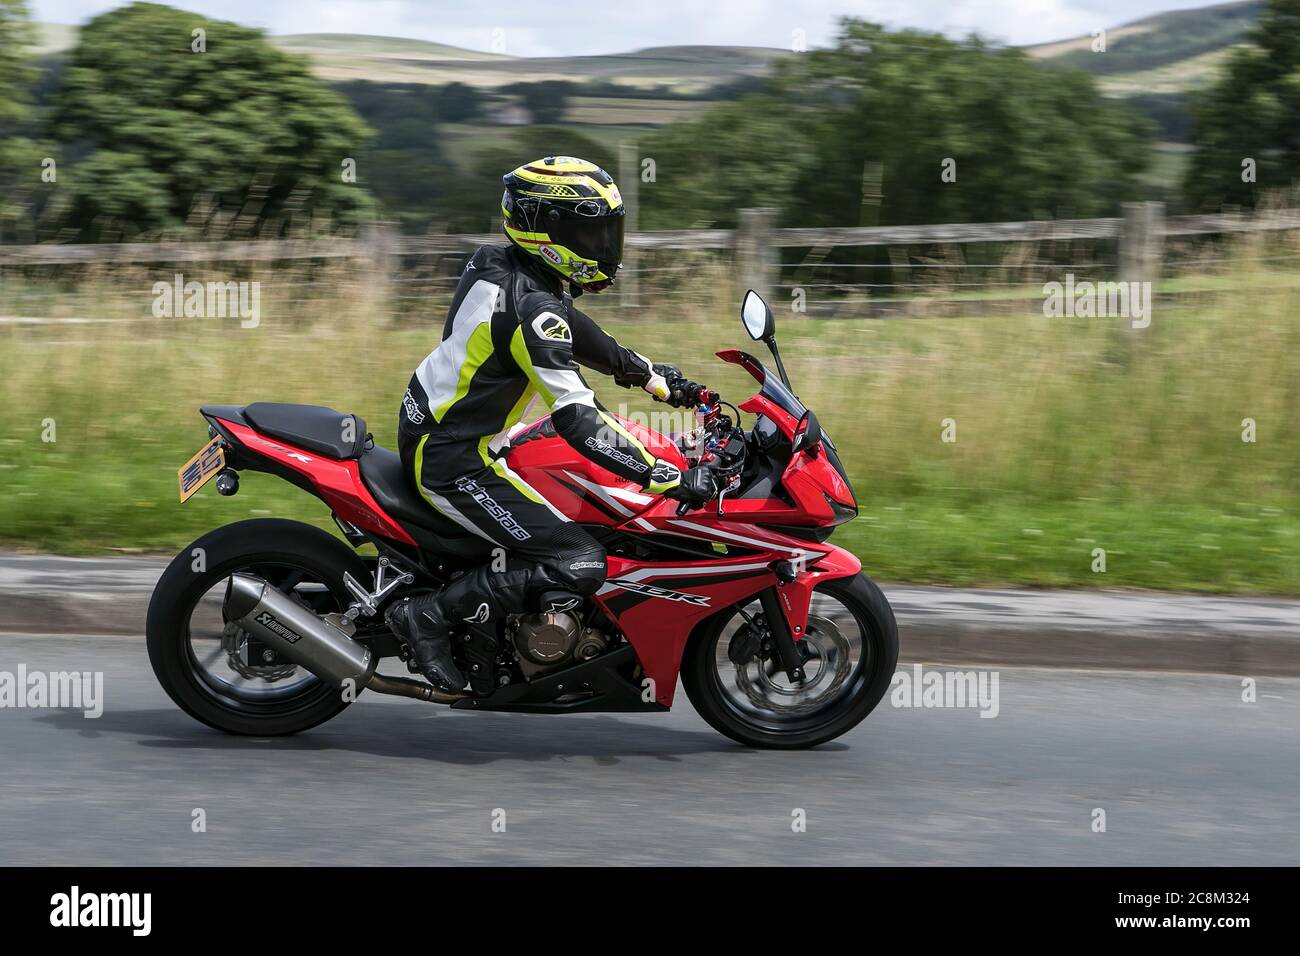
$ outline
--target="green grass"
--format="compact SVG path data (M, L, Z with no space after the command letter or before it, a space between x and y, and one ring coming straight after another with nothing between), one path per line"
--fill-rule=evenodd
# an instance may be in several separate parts
M1129 587L1300 595L1300 432L1293 426L1300 386L1300 290L1296 273L1251 268L1254 256L1295 253L1281 236L1224 274L1171 280L1190 292L1139 332L1121 322L979 312L957 319L805 322L778 308L779 336L794 385L835 439L861 501L861 517L836 533L880 579L953 584ZM0 544L56 552L174 551L215 525L259 514L286 515L329 527L328 511L317 500L269 476L246 473L239 496L223 500L209 487L183 507L176 501L175 470L206 438L196 407L203 402L296 401L325 404L363 414L381 444L392 444L399 400L411 370L433 344L445 303L430 301L428 319L396 327L369 291L369 277L342 270L309 278L276 272L263 275L262 326L242 330L233 320L139 321L86 326L0 327ZM597 299L589 308L622 342L714 385L735 402L752 394L751 379L710 356L717 347L749 347L735 317L735 290L723 267L702 257L694 275L696 296L654 298L655 308L633 315L614 314ZM141 316L154 275L122 273L86 298L114 314ZM609 407L649 412L650 400L599 381L596 389ZM957 443L940 441L945 418L957 420ZM1242 419L1257 421L1257 442L1241 441ZM55 419L57 442L41 441L44 419ZM1096 547L1106 550L1106 573L1092 572Z

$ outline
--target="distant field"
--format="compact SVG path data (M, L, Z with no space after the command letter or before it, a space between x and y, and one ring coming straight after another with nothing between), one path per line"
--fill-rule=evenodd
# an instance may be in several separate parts
M701 112L715 105L714 101L601 97L580 97L571 98L566 118L569 122L608 125L647 125L656 126L691 118Z
M1230 56L1234 46L1207 52L1194 57L1150 69L1131 72L1099 75L1096 81L1105 95L1119 97L1148 94L1188 92L1206 87L1214 82Z

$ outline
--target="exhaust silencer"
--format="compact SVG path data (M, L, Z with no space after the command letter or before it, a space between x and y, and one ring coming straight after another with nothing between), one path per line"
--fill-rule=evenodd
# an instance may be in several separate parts
M225 619L237 623L285 658L292 661L333 686L341 688L350 680L357 691L368 686L375 671L376 661L370 649L352 639L345 631L294 601L284 593L255 576L237 573L231 575L224 604Z

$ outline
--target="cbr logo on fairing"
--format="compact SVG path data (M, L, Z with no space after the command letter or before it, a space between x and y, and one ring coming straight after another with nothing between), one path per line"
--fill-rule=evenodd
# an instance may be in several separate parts
M707 596L679 592L656 586L642 583L618 579L608 579L607 583L623 589L653 597L689 603L699 606L710 607L710 600Z

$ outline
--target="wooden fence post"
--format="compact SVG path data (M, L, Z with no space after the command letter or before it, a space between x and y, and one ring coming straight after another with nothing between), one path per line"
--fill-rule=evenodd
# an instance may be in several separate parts
M1164 203L1159 202L1124 203L1123 209L1124 219L1119 246L1120 280L1127 282L1155 282L1159 277L1162 253L1165 211Z
M639 198L640 166L635 143L622 143L619 147L619 169L617 182L625 207L625 234L630 235L639 232ZM636 270L639 265L640 256L632 252L632 247L625 243L623 264L615 288L620 291L620 306L624 308L635 308L639 303L639 277Z
M748 289L753 289L763 296L775 312L780 305L772 300L776 291L777 263L775 248L772 244L772 233L777 211L770 207L740 209L735 236L735 265L740 284L737 299Z
M398 234L394 224L387 222L373 222L363 228L360 238L360 248L364 257L360 263L367 273L365 279L377 308L386 309L391 315L397 312L397 287L394 281L400 264Z

